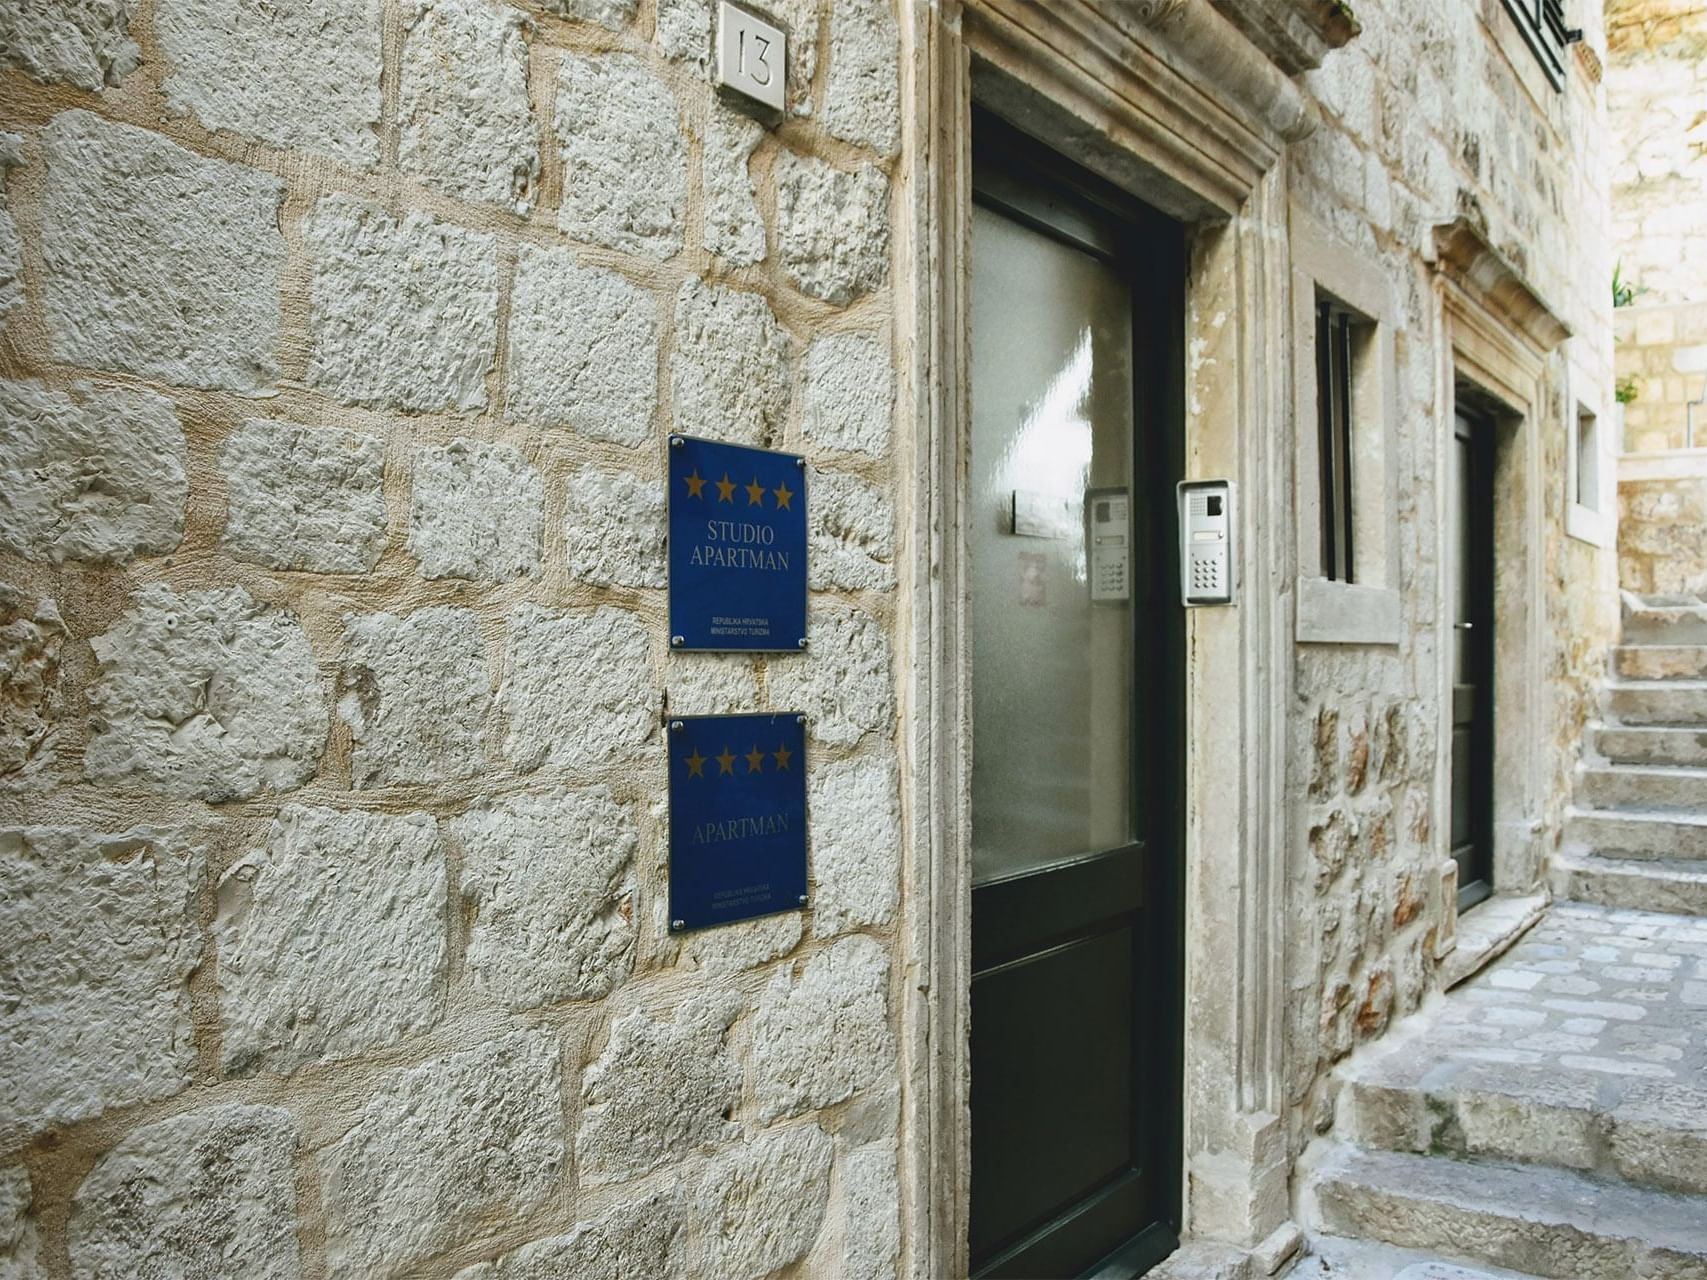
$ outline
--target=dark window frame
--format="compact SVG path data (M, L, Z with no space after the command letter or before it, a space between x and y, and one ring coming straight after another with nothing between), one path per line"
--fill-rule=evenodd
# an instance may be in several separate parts
M1318 292L1316 315L1317 412L1323 578L1352 584L1356 580L1355 531L1354 454L1356 393L1355 382L1354 331L1364 320L1325 293Z
M1510 14L1554 90L1563 91L1565 79L1565 49L1573 34L1565 25L1563 0L1502 0L1506 10Z

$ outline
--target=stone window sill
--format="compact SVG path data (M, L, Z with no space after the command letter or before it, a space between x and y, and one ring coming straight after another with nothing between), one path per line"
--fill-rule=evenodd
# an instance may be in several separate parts
M1566 529L1569 536L1597 547L1606 548L1612 545L1612 523L1605 513L1571 502L1567 508Z
M1339 582L1317 577L1300 577L1297 586L1296 640L1300 643L1369 645L1398 645L1401 636L1400 597L1395 589Z

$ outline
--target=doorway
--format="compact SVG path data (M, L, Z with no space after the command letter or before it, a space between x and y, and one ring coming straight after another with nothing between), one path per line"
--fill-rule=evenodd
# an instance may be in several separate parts
M974 113L971 281L972 411L969 536L972 638L971 1266L974 1276L1135 1277L1178 1246L1182 987L1183 612L1179 603L1174 485L1183 467L1183 228L989 117Z
M1493 890L1494 784L1494 671L1495 667L1494 518L1496 424L1493 418L1467 410L1461 403L1455 415L1453 460L1453 637L1451 850L1458 869L1458 911L1463 912L1490 896Z

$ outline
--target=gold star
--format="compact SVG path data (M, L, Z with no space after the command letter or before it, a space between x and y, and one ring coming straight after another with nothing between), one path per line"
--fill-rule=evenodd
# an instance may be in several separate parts
M730 481L726 472L720 481L715 482L719 492L719 501L728 502L733 502L733 492L736 486Z
M726 744L720 756L712 757L717 760L720 766L720 774L734 775L733 764L738 757L731 753Z
M696 469L693 474L684 478L687 485L690 497L699 498L703 496L702 491L706 482L704 478L699 475Z
M786 487L785 482L773 491L776 497L778 509L790 509L790 501L794 493Z
M787 771L793 753L787 749L785 745L780 745L778 750L772 753L776 760L778 771Z
M745 757L748 763L748 773L761 772L764 753L754 744L753 748Z
M703 777L703 767L706 758L698 752L696 747L692 755L684 759L688 766L690 777Z
M755 476L752 482L744 487L749 497L749 505L763 505L763 495L765 491L764 487L759 484Z

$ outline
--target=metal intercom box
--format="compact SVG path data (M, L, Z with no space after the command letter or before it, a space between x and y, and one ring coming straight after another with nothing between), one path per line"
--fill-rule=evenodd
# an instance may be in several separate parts
M1226 480L1182 481L1178 487L1182 601L1187 607L1233 603L1234 596L1235 552L1234 485Z

